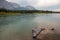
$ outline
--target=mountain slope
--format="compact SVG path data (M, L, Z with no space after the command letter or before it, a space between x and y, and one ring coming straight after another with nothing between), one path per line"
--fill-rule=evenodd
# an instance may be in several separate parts
M2 8L10 10L33 10L36 9L31 6L22 7L19 5L15 3L13 3L3 0L1 0L0 3L0 8Z
M27 6L24 8L28 8L30 10L37 10L33 7L31 6Z
M20 7L18 4L5 1L5 0L1 1L0 2L0 8L3 8L12 10L16 8Z

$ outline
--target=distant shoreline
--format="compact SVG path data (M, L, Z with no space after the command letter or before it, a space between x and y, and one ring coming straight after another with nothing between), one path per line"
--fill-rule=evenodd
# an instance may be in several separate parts
M60 13L60 12L55 11L51 11L45 10L47 11L41 10L10 10L4 9L0 9L0 12L3 12L8 13L6 12L11 13Z
M12 10L0 9L0 16L2 16L9 15L7 16L11 15L15 15L26 14L49 14L50 13L51 14L56 13L60 13L60 12L53 11L49 11L37 10Z
M8 12L19 13L60 13L60 12L52 11L47 11L35 10L3 10L5 11L0 11L1 12Z

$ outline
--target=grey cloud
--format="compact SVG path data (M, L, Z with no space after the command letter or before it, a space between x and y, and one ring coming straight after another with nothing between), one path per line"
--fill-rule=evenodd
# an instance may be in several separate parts
M60 4L57 5L56 5L45 7L39 7L39 10L53 10L60 9Z

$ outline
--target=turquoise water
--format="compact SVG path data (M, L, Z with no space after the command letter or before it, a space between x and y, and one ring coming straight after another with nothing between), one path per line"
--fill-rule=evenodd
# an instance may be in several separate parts
M32 29L33 27L36 27L41 25L44 26L48 24L51 24L51 23L53 24L56 23L59 24L60 22L59 20L60 20L60 17L58 17L57 15L54 14L52 15L51 14L20 14L20 15L14 15L14 16L0 16L0 40L32 40ZM54 15L55 15L55 16ZM53 25L54 26L54 25Z

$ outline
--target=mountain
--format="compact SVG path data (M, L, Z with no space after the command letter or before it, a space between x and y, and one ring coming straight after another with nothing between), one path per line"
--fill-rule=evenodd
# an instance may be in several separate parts
M19 5L18 4L9 2L5 0L0 0L0 8L2 8L10 10L34 10L35 8L31 6L22 7Z
M4 0L2 1L0 1L0 8L4 8L7 9L12 10L21 6L17 5L19 4L9 2Z
M30 10L37 10L33 7L31 6L27 6L24 8L28 8Z
M25 7L19 7L15 9L17 10L37 10L33 7L31 6L27 6Z

